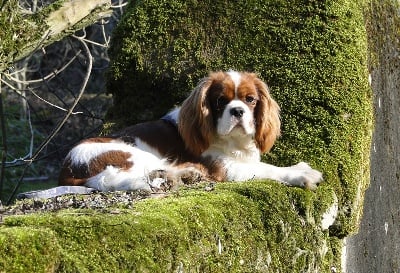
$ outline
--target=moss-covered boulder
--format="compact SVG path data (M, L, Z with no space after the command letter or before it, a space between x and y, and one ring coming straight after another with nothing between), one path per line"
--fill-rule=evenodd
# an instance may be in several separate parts
M150 199L136 203L133 208L127 209L123 205L118 208L102 210L63 210L58 212L5 217L4 221L0 227L0 272L208 272L212 273L239 272L330 272L332 267L340 268L340 242L321 227L321 222L327 209L326 205L333 201L326 196L332 196L332 192L322 191L314 192L283 186L271 181L254 182L218 184L212 192L201 189L182 190L164 199Z
M109 120L121 126L160 117L176 104L181 102L200 79L211 71L229 69L255 71L268 83L275 98L281 106L282 126L283 135L271 153L266 159L273 164L284 165L294 164L301 160L310 162L313 167L323 171L326 183L323 187L333 188L339 200L340 213L332 234L342 237L356 230L360 216L364 191L369 181L369 151L372 119L371 92L368 83L366 34L363 15L364 0L311 1L305 0L287 1L279 0L213 1L151 0L147 1L132 1L114 33L110 54L112 62L108 78L108 89L114 96L114 106L109 112Z
M286 187L270 181L256 181L240 183L220 183L211 191L181 189L172 196L138 202L133 209L121 209L115 214L91 210L64 210L54 213L4 217L0 230L0 252L8 258L0 258L0 271L13 272L230 272L325 272L340 271L341 238L357 230L364 193L369 181L369 150L372 125L371 93L367 80L367 51L362 0L313 1L253 0L239 1L150 0L146 1L131 1L122 20L115 31L110 52L112 62L108 77L108 89L114 96L114 106L107 116L117 127L149 119L159 118L174 105L180 103L201 78L207 75L209 71L233 69L257 72L270 86L272 94L282 108L282 136L273 149L264 159L276 165L288 165L304 160L324 173L325 182L315 191ZM335 224L328 229L326 222L337 203L339 211ZM26 255L27 249L19 250L23 245L32 250L32 255ZM25 233L33 231L31 238Z

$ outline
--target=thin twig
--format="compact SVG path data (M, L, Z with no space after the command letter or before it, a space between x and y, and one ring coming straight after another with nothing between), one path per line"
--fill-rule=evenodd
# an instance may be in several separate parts
M5 165L7 154L7 142L6 133L5 118L3 106L2 94L2 90L1 81L2 75L0 72L0 119L2 140L2 155L1 160L0 181L0 200L1 202L3 191L3 187L5 175Z
M103 39L105 44L104 45L105 48L109 48L110 38L110 36L107 37L105 28L105 24L101 24L102 33ZM104 19L101 20L104 21Z
M79 38L83 40L82 41L95 45L100 47L107 48L109 47L106 45L104 45L100 43L95 42L85 38Z
M42 79L28 80L22 81L12 76L13 73L7 73L3 74L7 77L7 79L18 83L27 84L39 83L48 80L50 80L57 76L57 75L65 70L79 55L81 52L81 50L79 50L64 66L59 69L56 69L49 74L41 78Z
M30 143L29 154L31 156L32 156L34 143L34 131L32 125L31 117L31 113L29 105L30 104L26 104L27 116L27 118L31 135ZM26 99L26 98L27 97L23 98Z
M14 159L15 160L9 161L5 161L4 163L5 167L11 167L24 165L22 164L32 156L32 153L28 153L28 154L22 157ZM17 164L18 163L20 164Z
M1 78L0 77L0 82L4 83L6 85L11 89L17 93L18 95L22 96L22 95L21 91L12 85L10 84L6 81Z
M89 49L86 43L80 39L76 38L80 41L84 48L87 55L88 61L88 69L81 88L78 95L75 100L74 102L64 117L63 120L61 120L57 126L49 136L40 146L33 156L32 159L33 161L38 155L63 126L73 112L74 109L78 103L82 96L84 92L90 76L93 64L93 59ZM73 37L75 37L74 34Z
M126 2L121 1L123 2L117 5L111 5L111 8L114 9L120 9L126 6L128 4L127 0ZM119 2L121 2L120 0Z
M29 91L35 96L35 97L49 105L55 108L65 112L68 112L68 110L59 106L56 105L48 101L41 97L32 90ZM80 111L81 112L76 112L70 113L73 115L80 114L84 113Z

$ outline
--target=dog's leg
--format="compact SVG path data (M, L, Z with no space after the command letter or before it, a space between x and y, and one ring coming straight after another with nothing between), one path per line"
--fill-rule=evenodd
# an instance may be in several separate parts
M322 173L312 168L306 163L302 162L290 167L279 167L261 162L253 163L240 163L230 162L227 174L227 180L236 181L244 181L252 179L270 179L278 181L284 184L312 189L315 189L318 183L322 182Z

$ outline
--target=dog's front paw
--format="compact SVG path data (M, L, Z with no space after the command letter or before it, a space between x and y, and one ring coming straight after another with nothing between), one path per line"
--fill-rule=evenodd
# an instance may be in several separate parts
M148 181L150 188L152 192L164 192L169 190L177 184L177 182L169 177L167 171L165 170L152 170L148 175Z
M201 181L205 181L207 180L205 176L201 171L196 168L192 167L187 167L177 172L176 175L180 180L182 184L187 185L200 183Z
M157 170L151 171L148 175L149 186L153 192L163 192L172 190L176 189L181 185L187 185L196 184L207 180L206 176L198 169L194 167L187 167L183 168L170 168L166 170Z
M314 190L317 186L318 184L322 182L323 178L322 173L310 167L307 163L303 162L302 162L290 167L290 173L287 178L288 178L288 181L287 181L290 185L303 187L309 189Z

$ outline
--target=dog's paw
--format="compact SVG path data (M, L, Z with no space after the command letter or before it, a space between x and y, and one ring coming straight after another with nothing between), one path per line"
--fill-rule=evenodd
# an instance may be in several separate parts
M196 184L206 180L206 178L202 172L196 168L192 167L188 167L178 171L176 174L176 176L180 178L181 183L185 185Z
M175 187L178 183L178 181L169 175L167 171L165 170L152 170L148 175L148 181L150 188L152 192L165 192L170 190Z
M155 170L151 171L148 175L148 182L150 187L153 192L163 192L172 190L176 189L181 185L188 185L195 184L199 183L203 181L207 181L207 179L203 173L198 169L194 167L187 167L183 168L172 168L165 170Z
M303 162L302 162L290 167L291 171L290 175L288 177L288 181L287 181L290 185L302 187L313 190L318 186L318 184L322 182L323 178L323 176L321 172L310 167L307 163Z

